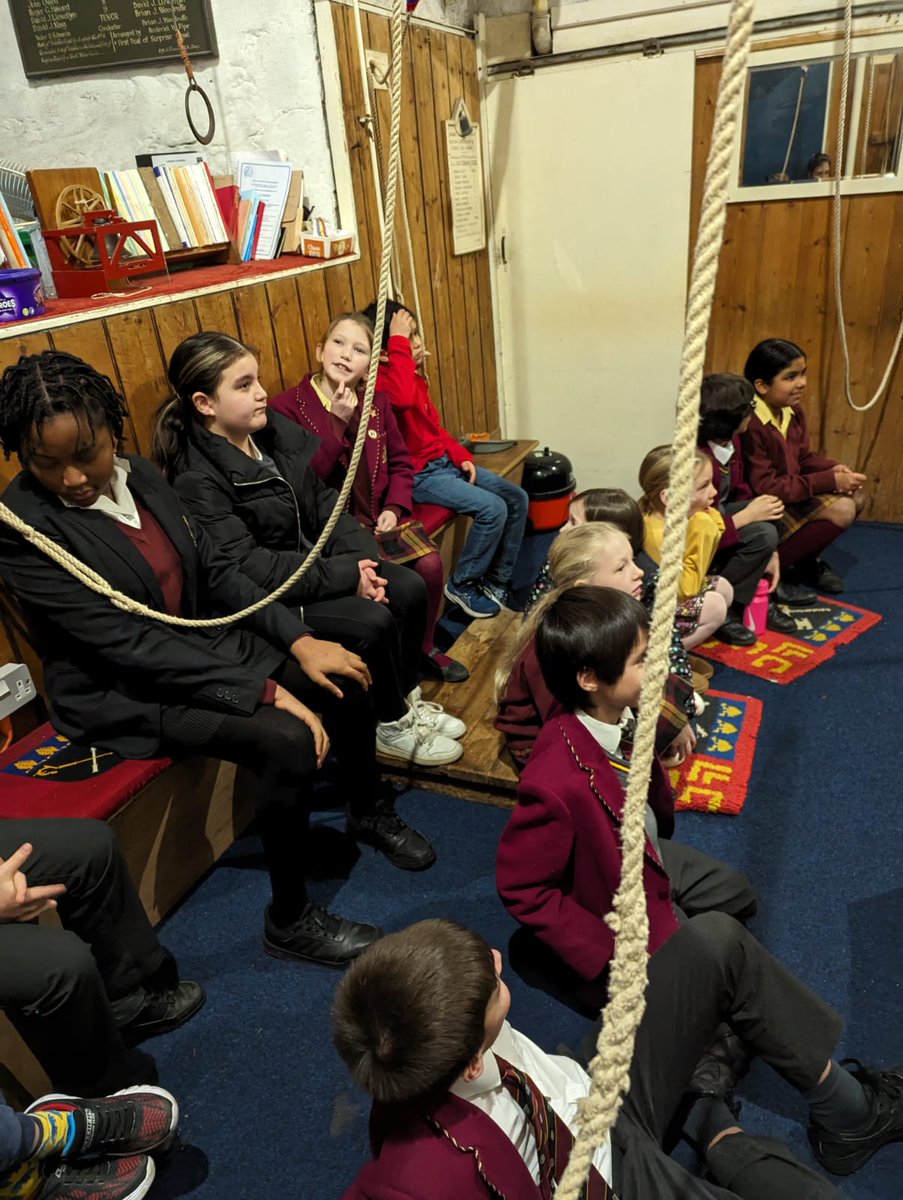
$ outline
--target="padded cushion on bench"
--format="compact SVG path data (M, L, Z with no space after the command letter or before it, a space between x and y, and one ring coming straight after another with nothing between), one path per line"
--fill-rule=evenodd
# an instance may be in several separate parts
M456 512L441 506L430 504L413 504L413 516L420 520L428 533L432 534L457 516Z
M52 774L54 748L67 745L66 739L57 733L49 723L45 723L0 754L0 818L51 817L88 817L106 820L142 788L171 765L172 759L122 760L101 773L76 780L64 780L61 776ZM42 770L43 775L32 774L31 770Z

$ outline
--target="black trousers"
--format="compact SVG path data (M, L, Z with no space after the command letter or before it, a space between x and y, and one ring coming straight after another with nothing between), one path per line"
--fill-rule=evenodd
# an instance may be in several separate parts
M387 580L388 606L356 596L305 604L302 619L322 638L339 642L347 649L359 654L370 668L377 720L393 721L403 716L407 710L404 698L417 684L421 651L426 629L428 601L426 587L421 577L407 567L381 561L378 573Z
M824 1177L798 1163L779 1142L741 1134L724 1137L707 1157L707 1168L715 1183L691 1176L661 1148L680 1111L686 1089L701 1056L721 1021L729 1024L755 1055L765 1060L796 1089L814 1086L833 1054L842 1025L840 1016L783 968L739 922L724 913L707 913L691 919L650 959L646 1009L637 1035L629 1091L612 1134L616 1165L614 1185L621 1200L729 1200L833 1200L841 1194Z
M163 754L203 753L250 769L257 777L256 814L265 857L272 884L274 908L284 923L293 919L308 900L301 863L308 830L313 787L318 769L313 737L307 726L290 713L262 704L251 716L223 716L217 730L200 746L194 739L180 744L177 729L164 718L168 734L161 745ZM343 693L342 700L312 682L293 660L287 660L273 673L277 681L322 718L337 763L340 788L349 811L360 816L374 813L383 799L375 747L375 720L371 695L350 679L336 676L333 680Z
M734 587L734 604L744 608L751 603L768 562L778 545L779 533L776 523L763 521L750 523L738 530L739 543L715 554L711 571L725 577ZM746 502L726 505L728 511L732 514L745 507Z
M174 982L177 976L174 960L159 942L147 918L112 833L106 823L78 818L0 819L0 857L5 859L25 842L32 842L35 851L23 868L30 886L64 882L68 891L58 899L58 913L64 928L18 923L0 924L0 1004L58 1089L82 1095L100 1095L134 1083L153 1082L156 1076L152 1058L138 1050L126 1050L109 1004L151 981Z

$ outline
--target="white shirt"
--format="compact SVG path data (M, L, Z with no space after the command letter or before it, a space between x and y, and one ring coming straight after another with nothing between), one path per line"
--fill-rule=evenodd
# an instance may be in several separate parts
M115 458L113 475L110 484L112 499L101 494L90 506L79 506L60 498L65 507L79 508L85 511L98 511L110 516L117 521L136 529L141 529L141 521L134 498L128 488L128 475L130 466L127 460Z
M709 440L708 445L717 461L723 466L726 466L731 460L735 452L735 447L732 442L726 445L722 445L716 442Z
M609 757L616 756L620 758L619 749L625 726L632 717L631 709L625 708L620 723L614 725L605 723L582 710L576 710L574 714L595 739ZM644 826L646 834L654 849L657 856L661 861L661 851L658 836L658 820L651 806L647 803L645 811Z
M567 1057L547 1054L523 1034L513 1029L506 1020L496 1041L483 1057L483 1071L477 1079L470 1081L457 1080L449 1089L453 1094L475 1105L491 1118L519 1152L537 1185L540 1179L537 1148L532 1125L518 1103L501 1082L501 1073L494 1052L530 1076L550 1105L576 1137L578 1126L578 1104L589 1095L591 1080L579 1064ZM610 1134L594 1153L593 1163L605 1180L612 1185L612 1162Z

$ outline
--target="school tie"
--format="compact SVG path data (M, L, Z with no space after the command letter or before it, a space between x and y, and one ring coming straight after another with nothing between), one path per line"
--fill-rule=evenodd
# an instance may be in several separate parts
M543 1200L551 1200L566 1166L573 1143L573 1138L567 1125L558 1115L531 1078L496 1054L502 1084L513 1097L530 1122L536 1143L540 1176L540 1193ZM581 1192L581 1200L619 1200L595 1166L591 1166L588 1179Z

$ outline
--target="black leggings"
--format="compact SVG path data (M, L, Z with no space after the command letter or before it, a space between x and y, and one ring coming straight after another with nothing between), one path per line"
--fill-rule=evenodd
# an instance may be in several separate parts
M307 726L290 713L263 704L250 716L225 715L216 731L202 745L192 744L190 749L252 770L257 778L256 808L258 825L273 892L273 917L283 925L296 917L309 898L299 865L308 831L312 792L317 769L315 740ZM319 715L329 736L338 767L339 780L348 809L356 815L368 815L379 806L379 774L375 756L375 720L370 695L356 683L343 677L331 677L344 694L341 700L312 682L293 660L287 660L273 672L273 678ZM162 744L162 753L181 754L189 748L170 735Z

